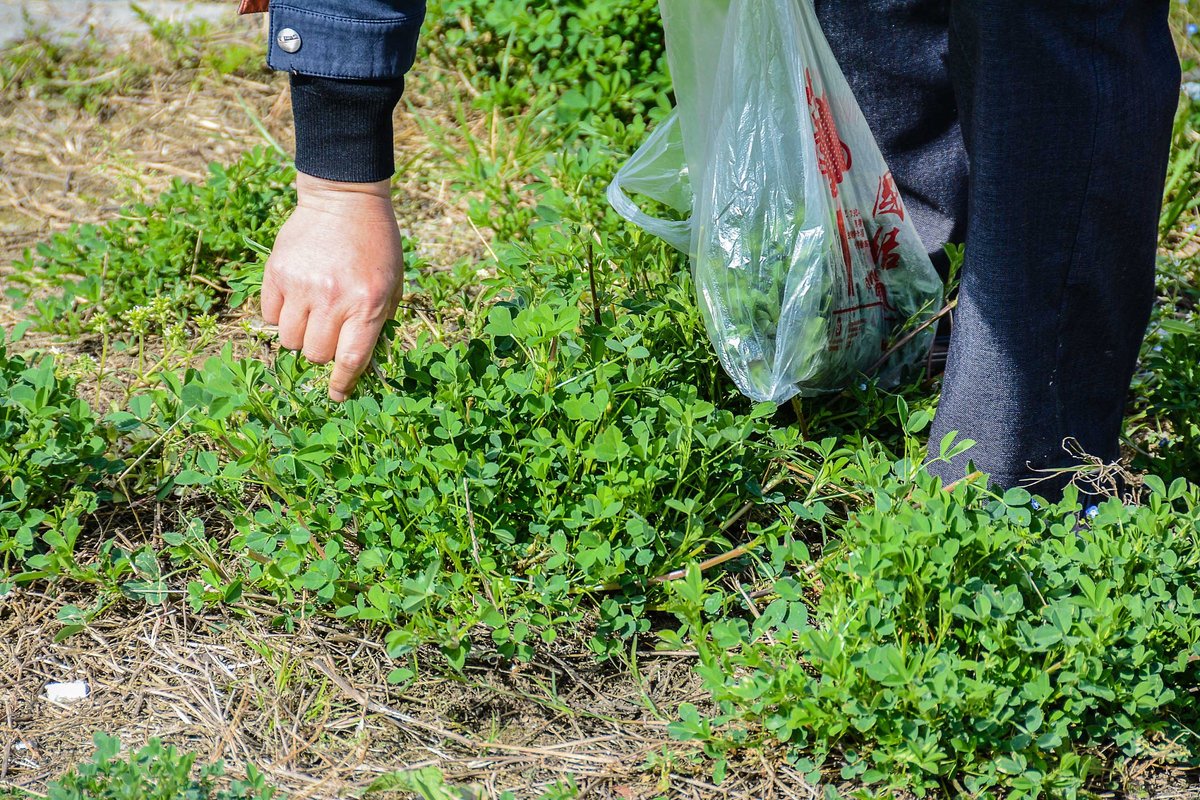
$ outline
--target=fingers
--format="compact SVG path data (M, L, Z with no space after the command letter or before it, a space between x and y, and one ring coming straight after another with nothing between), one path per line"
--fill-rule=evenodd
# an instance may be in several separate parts
M283 306L283 293L273 277L275 273L272 269L269 261L264 274L261 292L261 313L264 321L269 324L275 325L279 323L280 313Z
M324 364L334 359L336 353L339 332L342 327L342 317L332 315L329 311L315 310L309 315L304 333L303 348L303 354L311 363Z
M338 340L334 364L330 381L330 398L338 402L345 400L353 390L359 378L368 365L376 342L383 325L383 318L371 322L358 318L350 318L343 324Z
M285 303L279 315L279 341L281 349L298 350L302 349L305 343L305 331L309 315L309 309L296 302Z

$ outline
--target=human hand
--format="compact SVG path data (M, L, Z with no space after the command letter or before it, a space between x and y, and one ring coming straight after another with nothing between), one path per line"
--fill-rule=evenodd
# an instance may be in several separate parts
M360 184L329 181L302 174L297 175L298 206L281 229L266 265L261 296L262 316L266 322L278 325L281 348L301 351L313 363L335 362L328 391L332 401L345 401L368 364L384 323L393 316L402 295L404 268L401 240L391 202L388 181Z

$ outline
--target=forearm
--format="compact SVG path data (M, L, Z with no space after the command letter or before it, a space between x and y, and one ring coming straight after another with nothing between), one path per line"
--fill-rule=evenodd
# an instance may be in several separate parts
M278 235L264 271L261 299L263 319L278 326L281 347L300 350L314 363L334 362L329 381L329 398L344 401L368 364L382 327L393 316L402 293L404 269L402 244L389 191L393 169L391 116L403 90L403 76L412 63L425 6L421 0L277 0L271 3L270 66L290 73L296 130L298 203Z
M363 183L389 179L394 170L392 113L404 90L404 75L413 64L419 30L425 14L425 0L278 0L270 4L271 28L268 62L271 67L291 74L293 112L296 128L296 166L300 172L328 180Z

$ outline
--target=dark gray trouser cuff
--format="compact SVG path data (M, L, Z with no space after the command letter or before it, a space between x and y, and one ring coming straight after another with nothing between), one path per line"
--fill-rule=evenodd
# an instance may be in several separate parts
M292 103L296 132L296 169L314 177L343 182L363 183L389 179L394 171L392 114L403 92L404 77L384 80L345 80L291 74Z

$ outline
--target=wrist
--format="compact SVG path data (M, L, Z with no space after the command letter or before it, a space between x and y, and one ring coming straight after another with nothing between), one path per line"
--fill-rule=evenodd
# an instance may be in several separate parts
M296 184L298 199L298 208L355 222L373 225L385 224L389 227L395 227L397 223L390 192L390 180L362 183L333 181L297 172Z
M386 179L370 182L337 181L310 175L303 172L296 172L296 190L302 202L305 198L330 197L350 200L360 197L373 197L390 202L390 180Z

